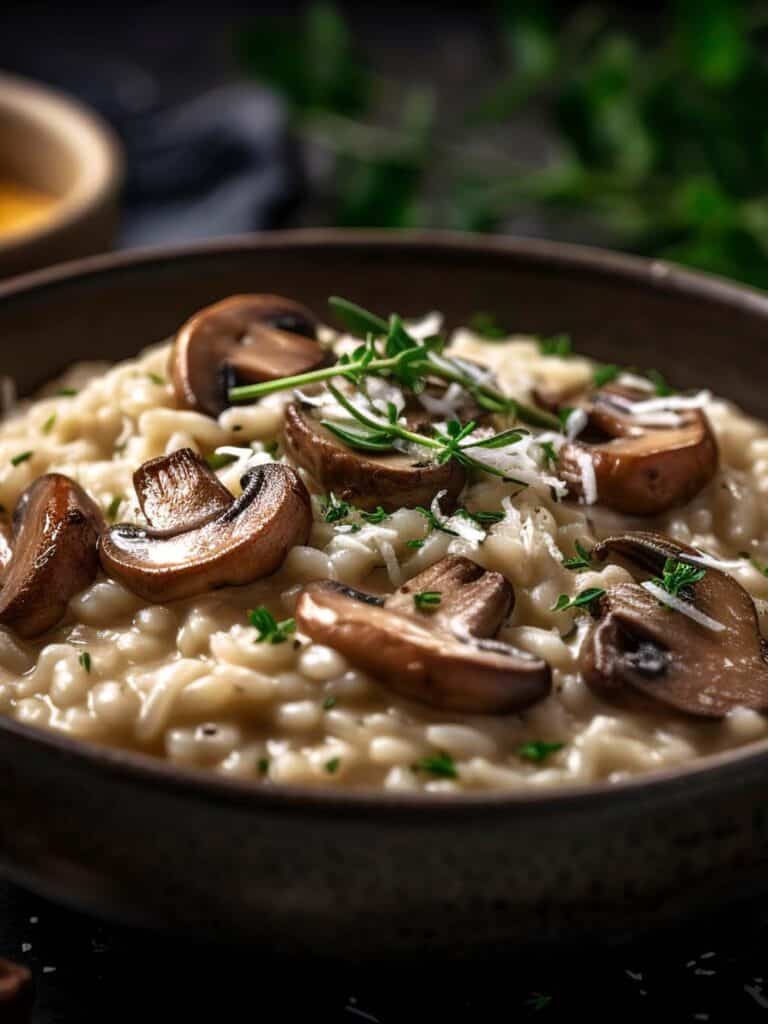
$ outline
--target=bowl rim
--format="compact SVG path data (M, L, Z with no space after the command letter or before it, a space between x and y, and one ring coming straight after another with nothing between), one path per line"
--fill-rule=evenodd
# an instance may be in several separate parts
M44 219L27 227L0 234L0 257L37 243L68 230L115 195L122 184L124 173L122 148L113 130L96 112L65 92L32 79L0 71L0 107L16 113L26 120L45 126L45 113L56 115L59 126L58 132L63 144L74 153L78 164L77 180L64 195L56 197L49 213Z
M299 812L325 816L365 818L373 811L380 817L451 823L454 819L506 815L515 810L542 817L567 811L590 812L633 798L641 811L651 798L690 796L694 785L705 788L715 780L741 782L749 773L764 773L768 763L768 739L697 758L685 766L668 768L617 781L559 785L555 787L452 793L396 793L369 788L357 790L293 785L266 786L196 768L176 766L159 757L71 737L0 716L0 737L5 733L38 748L41 752L81 763L128 782L147 783L183 797L201 797L221 805L280 813ZM449 252L491 256L496 253L524 261L534 260L558 271L589 271L675 295L703 298L768 318L768 296L752 288L658 260L650 260L595 247L524 238L437 231L401 231L333 229L318 228L239 235L176 246L153 247L74 260L0 282L0 303L44 297L46 291L110 274L143 271L157 264L267 249L357 248L361 245L426 253L436 247Z

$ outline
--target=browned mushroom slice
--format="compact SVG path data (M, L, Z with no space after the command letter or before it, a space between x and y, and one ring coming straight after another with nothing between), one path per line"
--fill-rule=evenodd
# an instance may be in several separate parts
M188 448L146 462L133 474L134 485L141 509L150 526L160 530L173 530L190 529L221 513L234 502L233 496L203 459Z
M497 714L518 712L549 695L551 670L543 660L492 638L513 606L513 592L507 581L464 558L452 557L425 571L386 600L327 580L311 583L302 590L295 612L299 629L317 641L331 646L400 695L441 709L466 713ZM418 610L413 595L441 588L441 602L434 612Z
M97 540L102 524L101 512L81 487L69 478L59 474L47 474L37 479L21 496L14 511L13 522L12 557L6 571L0 596L0 623L9 626L22 636L35 636L54 626L64 614L69 599L93 580L98 569Z
M587 685L598 695L618 705L648 709L662 705L698 717L719 718L740 706L768 712L768 662L753 600L734 578L708 566L704 577L678 596L697 613L718 624L716 631L679 610L672 609L637 583L624 583L610 588L597 604L598 619L582 648L581 667ZM694 549L654 533L627 534L609 538L595 548L592 556L602 560L614 554L639 576L661 575L667 558L683 561L700 557Z
M276 295L257 294L253 295L236 295L202 309L183 325L177 334L170 360L170 372L177 400L182 406L215 416L229 406L228 388L237 385L277 379L311 370L325 363L328 359L316 340L317 321L309 310L297 302Z
M587 431L578 439L564 444L559 453L559 474L575 496L585 497L585 459L591 462L594 472L598 502L626 515L647 516L658 515L670 508L690 501L714 476L718 463L717 445L705 415L698 409L679 410L676 414L679 423L673 426L656 426L638 423L626 407L615 403L622 398L635 400L646 396L613 387L601 389L583 406L589 417Z
M193 596L219 586L244 584L269 575L279 568L292 546L307 542L312 520L310 499L305 487L294 471L282 465L272 464L253 468L242 477L243 494L221 514L189 529L160 530L125 524L114 525L102 537L100 551L104 571L141 597L151 601L173 600Z
M286 409L284 424L284 439L288 455L309 474L323 490L366 510L382 506L385 511L392 512L402 507L427 506L441 490L447 491L442 506L447 511L453 508L466 480L465 470L453 460L442 464L400 453L378 455L354 450L346 446L309 413L294 403Z

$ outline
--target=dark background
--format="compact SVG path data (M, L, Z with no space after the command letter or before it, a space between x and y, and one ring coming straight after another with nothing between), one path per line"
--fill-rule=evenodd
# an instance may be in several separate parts
M0 68L45 79L85 98L110 120L124 142L128 159L120 245L156 244L255 229L318 224L472 228L603 243L676 259L768 285L768 129L764 31L768 5L683 0L667 4L395 3L324 5L217 3L14 4L0 9ZM0 954L30 965L39 987L34 1024L130 1020L243 1020L416 1021L606 1020L743 1021L768 1015L768 966L765 950L768 911L738 909L705 926L641 940L627 948L513 954L480 964L353 965L316 960L295 965L273 960L268 950L207 948L105 925L0 883ZM323 58L310 75L312 53Z

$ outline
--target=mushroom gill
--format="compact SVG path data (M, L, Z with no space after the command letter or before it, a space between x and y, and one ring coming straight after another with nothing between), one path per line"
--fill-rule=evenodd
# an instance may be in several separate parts
M141 465L133 475L134 486L141 510L150 526L160 530L178 530L189 529L221 513L233 503L233 496L203 459L186 447L168 455L153 459Z
M636 390L611 385L600 389L577 405L588 414L588 426L582 436L563 445L559 453L559 474L575 496L586 497L584 462L588 460L593 468L598 502L620 513L636 516L653 516L691 500L714 476L718 466L718 449L706 416L699 408L683 409L674 413L675 425L656 425L637 419L632 412L632 404L648 396Z
M41 476L22 493L14 510L10 543L11 551L0 592L0 622L24 637L36 636L53 627L63 616L70 598L89 584L94 579L98 569L97 541L104 522L100 510L82 488L67 476L53 473Z
M493 639L514 605L512 586L499 574L487 571L465 557L451 556L424 571L386 599L352 589L330 580L305 585L296 608L297 627L316 641L333 647L399 695L445 710L484 714L501 714L519 712L550 694L550 667L538 657ZM425 593L438 593L441 599L434 611L420 609L416 596Z
M389 513L402 507L427 506L440 491L445 491L444 506L448 511L453 508L466 481L466 473L458 463L452 460L441 464L422 457L398 452L379 454L353 450L336 437L310 412L294 402L286 409L283 429L286 449L293 461L303 468L324 491L330 492L366 511L381 505Z
M183 509L190 512L188 522L180 522L177 513L158 513L155 503L156 494L152 491L153 515L156 521L173 523L166 529L125 524L114 525L102 536L100 548L101 564L106 573L146 600L165 601L198 595L216 587L249 583L277 571L292 547L306 542L312 523L310 498L304 485L293 470L277 463L252 468L242 477L243 494L236 500L231 497L226 507L205 517L194 504L194 493L184 500ZM210 510L211 487L208 481L199 490L201 505ZM160 476L156 465L150 475L154 480ZM172 464L174 456L165 459ZM146 475L139 477L146 484Z
M691 615L662 603L663 593L651 593L637 581L610 587L595 606L596 621L582 647L580 665L586 684L599 696L618 705L646 709L665 707L698 717L721 718L737 706L768 712L768 649L760 633L756 610L752 598L734 578L715 568L707 567L703 577L679 592L678 599L691 606ZM701 566L701 557L695 549L653 532L639 532L610 537L596 546L592 556L600 561L614 556L631 570L637 579L660 576L671 562Z
M265 294L232 296L202 309L188 320L177 333L170 359L170 373L176 397L181 406L215 416L229 406L228 389L236 385L273 380L315 369L328 360L316 339L317 322L312 313L301 304L280 296Z

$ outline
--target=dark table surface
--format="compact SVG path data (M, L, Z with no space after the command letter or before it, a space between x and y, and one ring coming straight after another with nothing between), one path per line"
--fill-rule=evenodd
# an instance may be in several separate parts
M768 1019L768 907L732 912L704 926L643 940L619 950L589 949L506 956L488 963L340 964L323 961L321 949L313 962L289 963L273 959L268 950L211 948L109 925L54 905L12 885L0 882L0 954L31 966L38 987L33 1024L112 1024L117 1021L164 1022L322 1021L394 1024L532 1020L553 1021L744 1021ZM117 3L100 19L91 4L21 4L10 1L0 18L0 66L38 75L55 68L63 74L78 64L89 67L88 82L118 67L121 95L130 90L139 107L153 88L165 104L182 101L231 79L232 63L226 43L231 27L258 9L286 10L287 2L257 5L225 0L213 5ZM411 3L347 5L366 42L390 75L417 66L422 76L463 92L476 76L477 39L489 30L484 5Z
M532 1020L549 1021L682 1021L736 1022L768 1019L768 909L737 909L688 931L653 936L620 948L586 948L497 956L481 962L338 963L323 959L322 948L313 960L289 961L272 956L268 949L207 946L110 925L60 907L16 887L0 884L0 954L30 966L38 988L32 1024L82 1024L123 1021L162 1022L306 1021L394 1024Z

